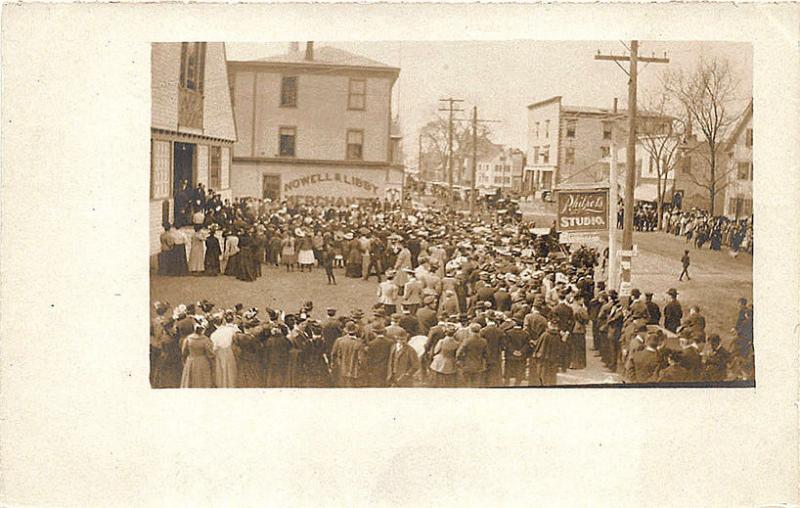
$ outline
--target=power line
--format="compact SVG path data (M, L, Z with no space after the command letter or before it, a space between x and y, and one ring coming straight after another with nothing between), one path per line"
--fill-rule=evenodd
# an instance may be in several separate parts
M459 99L451 97L439 99L439 102L445 102L448 104L447 109L439 109L439 111L447 111L449 115L448 118L448 179L449 191L448 202L452 205L454 197L453 192L453 112L463 112L463 109L454 108L454 105L458 103L464 102L464 99Z
M638 66L639 62L650 63L670 63L665 52L663 57L657 57L653 54L649 57L639 57L639 40L632 40L629 48L630 54L621 56L601 54L599 49L594 57L595 60L612 61L629 76L628 91L628 136L626 152L626 171L624 201L624 209L622 265L622 280L619 291L625 303L629 301L631 286L631 255L633 247L633 225L634 189L636 181L636 153L635 155L637 124L637 88ZM629 62L629 71L625 70L619 62ZM616 260L609 260L610 263L616 263Z

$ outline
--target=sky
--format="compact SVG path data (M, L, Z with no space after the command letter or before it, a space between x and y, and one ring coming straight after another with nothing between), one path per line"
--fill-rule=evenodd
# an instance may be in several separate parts
M333 46L402 69L394 90L393 111L399 113L407 154L412 156L420 127L435 116L439 98L454 97L463 99L461 118L470 117L473 106L477 106L479 118L501 121L491 124L493 142L526 150L527 105L560 94L565 105L611 108L615 97L619 99L619 108L626 108L628 77L614 62L593 59L598 50L605 54L624 55L628 51L622 41L549 41L511 40L506 41L463 41L315 42L315 46ZM742 111L752 96L752 46L746 43L670 41L640 41L639 56L668 56L670 64L639 64L639 106L644 96L659 89L662 73L668 69L690 70L701 58L724 58L729 61L738 82L734 111ZM229 60L246 60L286 53L288 43L226 43Z

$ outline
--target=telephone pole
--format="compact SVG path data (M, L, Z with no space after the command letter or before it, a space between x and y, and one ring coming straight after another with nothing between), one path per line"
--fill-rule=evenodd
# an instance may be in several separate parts
M626 173L624 195L623 236L621 256L622 273L619 292L624 304L628 304L631 291L631 265L633 245L633 225L634 191L636 179L636 158L637 90L638 62L653 63L670 63L665 54L664 58L650 57L639 57L638 53L639 45L637 39L630 42L630 56L601 55L598 50L595 60L613 61L629 75L628 100L628 136L626 152ZM630 62L628 72L618 63L622 61ZM616 263L616 260L609 259L609 263Z
M477 107L473 106L472 125L472 153L471 176L470 208L470 213L474 212L475 207L476 193L477 161L477 146L478 142L477 129L478 123L499 123L499 120L479 119L477 117Z
M447 164L448 182L449 190L448 203L452 206L454 197L453 194L453 126L453 113L458 112L463 112L463 109L454 109L454 104L464 102L464 99L458 99L451 97L438 100L441 102L447 102L448 104L447 109L440 108L439 111L446 111L449 113L448 126L448 153Z

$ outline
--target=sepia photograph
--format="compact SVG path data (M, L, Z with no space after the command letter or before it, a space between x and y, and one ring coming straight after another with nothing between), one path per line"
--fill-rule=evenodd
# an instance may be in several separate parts
M150 196L150 381L152 388L304 388L636 386L754 386L753 307L753 118L751 44L726 42L566 41L509 41L224 43L220 42L153 43Z
M482 4L452 3L43 3L4 4L0 21L2 184L0 190L0 502L3 506L550 507L791 507L800 503L798 414L800 330L800 114L800 7L788 4L706 2Z

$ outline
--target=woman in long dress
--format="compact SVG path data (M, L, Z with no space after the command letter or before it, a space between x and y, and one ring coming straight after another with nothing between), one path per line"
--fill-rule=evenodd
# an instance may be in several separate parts
M240 388L257 388L265 386L263 367L262 361L263 357L263 348L260 342L256 337L259 330L257 325L250 324L247 328L245 333L238 333L234 336L233 343L233 347L236 358L237 372L237 382L236 386Z
M225 240L225 249L223 253L223 270L225 275L229 275L236 276L239 268L238 266L239 244L239 237L231 231Z
M184 363L180 386L182 388L213 388L212 371L212 363L214 359L213 346L209 338L203 335L205 327L198 323L195 327L195 332L189 335L184 342L182 348L182 355L184 359Z
M206 234L202 229L202 225L194 225L194 232L191 237L191 248L189 256L189 270L192 275L199 275L204 271L205 265L205 246Z
M297 260L296 247L296 242L294 237L288 232L281 242L281 261L287 267L287 272L292 271L292 269Z
M362 278L362 264L363 260L359 240L349 233L344 237L348 240L347 247L348 256L345 275L350 278Z
M186 246L186 235L179 229L173 227L170 231L171 238L174 246L171 252L173 253L173 271L172 275L180 276L187 275L188 269Z
M234 335L239 332L238 327L234 324L235 316L232 312L226 312L224 319L225 323L211 334L210 339L213 345L214 361L214 385L218 388L235 388L237 379L237 367L235 355L232 347Z
M244 281L252 281L256 280L255 262L257 261L255 258L255 250L254 239L251 232L249 232L240 238L240 251L238 256L239 260L239 269L236 275L237 279Z
M205 241L206 248L204 261L205 275L216 276L220 274L220 265L221 249L219 240L216 235L217 227L212 224L210 228L209 234Z

